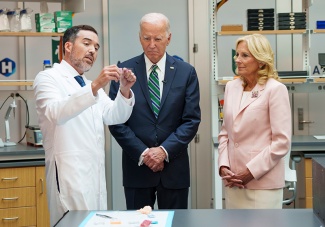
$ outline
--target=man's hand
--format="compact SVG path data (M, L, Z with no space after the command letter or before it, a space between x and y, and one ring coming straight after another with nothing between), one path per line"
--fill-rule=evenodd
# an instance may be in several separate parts
M119 68L115 65L111 65L109 66L105 66L102 70L99 76L93 81L91 85L94 96L96 96L99 89L104 88L109 82L113 80L117 82L120 80L120 74L122 74L122 69Z
M151 148L143 154L143 163L149 167L153 172L162 171L164 167L164 161L166 157L166 153L165 152L162 148L158 147L155 147Z
M120 90L122 94L125 98L130 98L131 94L130 89L134 84L136 81L136 77L132 71L133 70L126 69L128 68L124 68L119 70L121 71L120 78Z

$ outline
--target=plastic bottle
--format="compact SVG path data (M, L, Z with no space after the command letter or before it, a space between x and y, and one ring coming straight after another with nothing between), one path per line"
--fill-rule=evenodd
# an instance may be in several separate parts
M40 12L43 13L48 13L49 12L48 7L48 5L46 1L41 1L40 4Z
M9 18L10 30L12 32L19 32L20 30L20 9L18 8L15 9L7 12L8 20Z
M9 21L7 13L8 10L5 7L4 9L0 9L0 32L3 32L1 31L5 32L10 31Z
M52 67L51 62L50 60L44 60L43 63L43 70L50 69Z
M20 31L27 31L27 32L32 30L31 13L34 11L29 8L27 8L20 11Z

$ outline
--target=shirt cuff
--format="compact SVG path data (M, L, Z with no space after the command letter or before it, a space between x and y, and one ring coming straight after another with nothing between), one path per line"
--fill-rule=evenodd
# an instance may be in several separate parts
M169 158L168 154L166 150L163 146L160 146L160 149L161 147L164 151L166 155L165 161L168 162L169 162Z
M143 154L148 150L150 149L148 148L146 148L142 153L140 156L138 164L138 166L141 166L143 163Z
M131 93L131 97L129 98L124 97L121 92L119 88L119 92L123 99L129 106L133 106L134 104L134 95L132 90L130 88Z

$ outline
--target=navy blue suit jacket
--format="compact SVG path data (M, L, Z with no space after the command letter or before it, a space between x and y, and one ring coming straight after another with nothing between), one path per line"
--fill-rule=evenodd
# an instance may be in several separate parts
M190 186L190 175L189 158L187 150L189 144L197 132L201 117L199 102L200 99L198 78L194 67L187 63L176 59L167 54L163 92L161 99L161 105L158 118L156 119L153 111L149 94L144 54L138 56L119 64L119 67L131 68L137 77L137 81L132 87L135 97L135 105L132 114L127 122L123 124L109 126L110 131L123 150L122 158L123 180L124 187L144 188L157 186L161 180L164 187L171 189L175 189L186 188ZM142 166L138 166L140 156L146 148L154 147L163 146L169 154L169 162L165 161L163 171L155 173L144 164ZM109 95L111 99L115 99L117 93L120 85L112 80Z

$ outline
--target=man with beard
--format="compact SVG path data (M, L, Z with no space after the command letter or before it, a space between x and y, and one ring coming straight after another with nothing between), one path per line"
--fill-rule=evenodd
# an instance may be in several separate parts
M96 59L99 48L98 32L92 27L87 25L78 25L67 29L63 37L63 60L58 64L54 64L52 68L39 72L34 81L34 90L39 123L43 136L43 144L45 151L45 158L47 189L47 196L50 214L50 225L53 226L68 210L107 210L107 197L105 175L105 145L104 124L108 125L124 123L130 116L135 102L133 93L130 89L137 79L131 70L125 68L121 69L115 65L105 66L95 80L91 81L86 79L85 72L89 71ZM120 85L117 98L113 101L109 98L103 89L111 80L118 81Z

